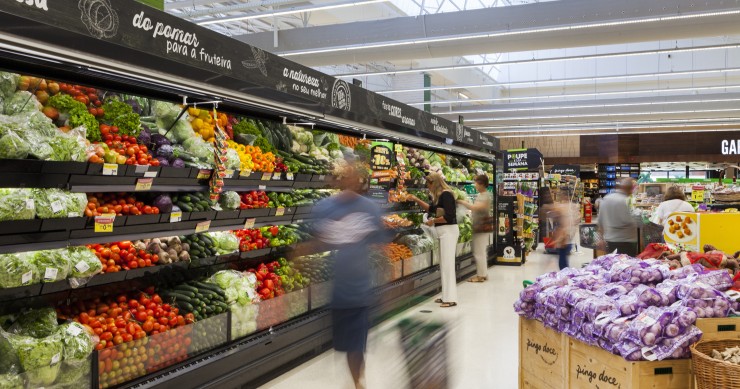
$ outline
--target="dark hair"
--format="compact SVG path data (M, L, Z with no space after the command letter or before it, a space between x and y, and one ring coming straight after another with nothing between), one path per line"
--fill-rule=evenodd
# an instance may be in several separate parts
M542 187L539 194L540 196L541 203L542 205L553 204L554 202L551 191L549 187Z
M488 186L489 184L489 178L486 174L482 174L475 177L475 182L485 186Z
M668 188L664 197L664 201L672 200L677 199L685 201L686 199L685 194L683 188L682 188L678 186L672 186Z

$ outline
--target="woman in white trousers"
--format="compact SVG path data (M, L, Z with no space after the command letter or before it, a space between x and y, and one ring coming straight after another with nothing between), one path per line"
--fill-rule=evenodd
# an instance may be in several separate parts
M472 241L474 258L475 258L477 274L468 281L471 282L483 282L487 280L488 257L487 250L489 243L489 238L493 230L493 221L491 212L493 204L492 194L488 191L489 179L487 175L480 175L475 178L475 187L478 192L475 202L471 203L458 199L458 203L464 206L472 211L473 237Z
M436 172L429 174L426 178L426 183L431 195L431 202L427 203L414 196L410 197L425 210L429 212L429 217L426 224L435 228L440 241L440 266L442 290L442 297L434 301L444 308L457 306L457 297L455 263L455 256L459 235L459 230L456 218L456 202L451 188L446 184L442 175Z

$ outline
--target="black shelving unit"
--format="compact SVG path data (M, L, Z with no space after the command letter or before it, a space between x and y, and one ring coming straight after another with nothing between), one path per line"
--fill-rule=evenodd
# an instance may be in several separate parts
M640 172L640 164L621 163L623 164L598 164L599 195L603 196L616 190L616 184L619 179L627 177L630 177L636 180L639 178Z

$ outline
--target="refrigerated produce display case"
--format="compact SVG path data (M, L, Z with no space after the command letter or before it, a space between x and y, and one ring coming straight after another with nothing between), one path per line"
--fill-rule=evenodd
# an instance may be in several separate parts
M301 357L324 350L331 342L329 305L332 276L332 252L318 252L294 258L289 253L300 242L311 241L312 205L336 192L333 176L347 156L365 162L375 183L369 194L383 208L385 228L393 229L394 241L374 251L378 318L440 289L439 270L433 259L437 244L421 224L424 213L406 198L409 193L424 197L423 176L432 169L441 171L460 190L481 172L493 174L496 139L291 62L131 0L101 1L106 7L88 9L72 0L48 3L48 10L13 1L0 8L0 102L0 318L0 357L4 361L0 375L14 387L223 387L253 385ZM474 273L469 251L470 234L461 234L458 278ZM373 165L371 139L386 139L393 158ZM153 26L170 27L176 34L157 34Z

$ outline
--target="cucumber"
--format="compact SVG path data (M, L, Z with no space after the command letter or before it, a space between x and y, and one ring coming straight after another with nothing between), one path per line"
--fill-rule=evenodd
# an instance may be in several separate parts
M181 202L177 202L176 204L182 211L187 212L192 212L193 210L193 208L189 205L185 203Z
M182 301L178 301L180 302L176 302L177 307L180 309L189 313L194 311L194 307L190 304L186 302Z
M192 299L194 299L196 297L196 293L186 289L182 289L178 286L173 289L172 292L182 295L190 297Z
M188 195L184 195L179 199L182 201L187 203L191 203L192 201L190 196Z
M206 235L201 235L201 239L204 241L205 245L209 246L213 246L215 245L212 239Z
M200 291L196 288L192 286L190 286L186 284L180 284L182 285L178 285L175 289L177 290L177 289L189 291L195 294L198 294L199 292Z
M193 299L188 296L174 292L170 291L171 292L168 292L166 296L172 299L177 303L178 302L183 302L192 303Z
M220 287L216 285L203 282L202 282L195 281L191 283L198 288L202 290L203 289L207 289L217 293L222 296L225 296L225 292Z

